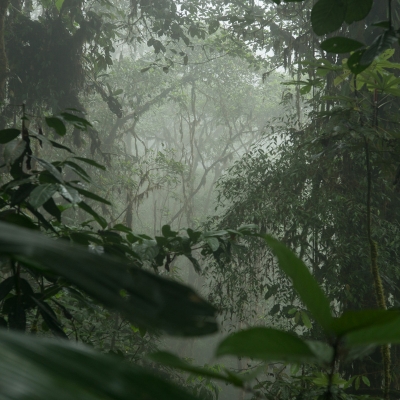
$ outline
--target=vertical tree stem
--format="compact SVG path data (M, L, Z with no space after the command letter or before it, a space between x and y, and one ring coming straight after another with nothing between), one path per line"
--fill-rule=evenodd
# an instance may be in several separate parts
M367 139L364 137L365 143L366 164L367 172L367 234L370 247L370 251L371 271L373 279L377 304L380 309L386 309L387 307L381 278L377 261L378 253L378 247L377 242L372 239L371 220L371 198L372 178L370 161L369 156L369 147ZM383 345L381 348L381 352L384 370L384 398L389 399L390 378L391 358L389 345Z
M5 50L5 42L4 38L5 28L5 19L9 2L9 0L0 0L0 103L4 102L5 94L5 85L8 73L8 62Z

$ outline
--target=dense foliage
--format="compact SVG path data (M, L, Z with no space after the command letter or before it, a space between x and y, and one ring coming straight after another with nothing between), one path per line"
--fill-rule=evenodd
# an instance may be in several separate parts
M130 399L215 399L219 397L301 399L398 398L400 364L399 267L399 116L400 81L397 44L399 36L398 0L238 1L148 1L1 0L0 4L0 307L1 399ZM219 332L225 336L216 340L214 357L235 356L235 362L225 358L214 366L195 367L190 359L206 349L192 340L169 346L176 354L158 350L169 345L164 334L192 338ZM218 381L240 389L237 393L221 390Z

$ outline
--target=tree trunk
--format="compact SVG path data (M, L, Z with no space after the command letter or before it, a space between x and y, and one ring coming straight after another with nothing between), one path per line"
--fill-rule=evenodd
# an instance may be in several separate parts
M7 10L9 4L9 0L0 0L0 103L4 102L5 94L5 86L6 80L8 73L8 63L5 48L4 31L5 33L5 18Z

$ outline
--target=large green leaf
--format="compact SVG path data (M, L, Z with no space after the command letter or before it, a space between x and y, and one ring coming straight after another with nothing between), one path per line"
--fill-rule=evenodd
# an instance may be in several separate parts
M38 208L41 206L51 198L57 190L57 185L55 184L44 184L38 186L34 189L32 191L29 196L29 201L33 208Z
M18 256L19 261L24 261L30 268L57 274L63 276L69 281L105 305L121 312L135 325L162 329L172 334L188 336L209 334L217 331L217 325L215 317L215 308L204 300L190 288L174 281L167 280L141 269L134 268L105 255L99 255L89 252L86 248L59 241L52 240L40 234L4 223L0 223L0 254ZM128 296L121 297L121 289L125 290Z
M315 362L319 359L304 341L290 333L271 328L257 327L232 334L222 341L219 345L216 352L216 356L232 355L240 357L248 357L268 361L285 361L302 363L309 362Z
M78 206L83 210L93 216L94 219L98 222L100 226L104 229L107 227L107 221L101 216L91 207L86 203L83 201L82 201L78 203Z
M375 322L370 325L360 329L354 330L343 336L344 342L348 347L357 346L391 344L400 344L400 317L391 319L389 315L387 318L388 323L384 323L385 317L376 318Z
M262 235L262 236L270 247L277 258L278 259L279 267L291 278L293 285L299 296L316 321L322 326L324 330L329 332L331 327L332 319L329 301L316 281L309 271L306 265L290 250L281 243L269 235Z
M334 37L326 40L322 42L320 46L322 50L329 52L336 53L345 53L354 51L364 46L363 43L359 42L355 40L343 37Z
M58 135L63 136L66 134L66 128L64 122L60 119L56 117L46 117L45 120L47 125L55 130Z
M351 72L356 75L359 74L369 67L369 65L362 65L360 62L362 57L366 50L362 49L363 50L358 50L356 51L348 58L347 65Z
M373 4L373 0L344 0L346 7L345 21L348 25L356 21L359 21L365 18L369 13Z
M375 59L377 57L383 52L388 49L391 48L394 43L397 42L397 36L394 30L386 30L384 33L376 37L376 38L369 48L363 53L360 60L360 64L364 66L370 65Z
M9 128L11 129L6 129L0 130L0 144L4 144L9 142L18 137L20 133L21 133L19 129Z
M334 318L332 322L332 330L337 336L341 336L347 333L357 330L366 328L372 326L384 325L393 321L400 318L400 312L396 311L378 310L361 310L357 311L349 311L345 312L342 316L338 318Z
M319 0L312 8L311 16L311 20L313 31L319 36L333 32L340 28L344 21L345 20L346 8L345 4L340 0Z
M49 172L58 182L63 183L64 181L61 173L54 165L50 163L45 160L32 156L32 158L36 160L39 164Z
M18 400L24 399L35 400L112 400L195 400L194 397L174 385L159 378L142 368L123 362L118 358L98 353L88 347L61 340L52 340L36 338L32 336L8 332L0 330L0 367L2 372L0 377L1 399Z

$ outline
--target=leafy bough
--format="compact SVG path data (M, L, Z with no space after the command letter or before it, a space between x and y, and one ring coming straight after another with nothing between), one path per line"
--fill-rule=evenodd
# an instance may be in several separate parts
M396 310L371 310L347 311L337 318L332 316L329 301L307 267L295 254L274 238L268 235L258 235L265 239L278 261L279 267L291 280L294 288L316 323L322 327L326 337L326 342L305 340L291 333L268 327L255 327L237 332L229 336L218 345L215 353L215 357L226 356L247 357L269 362L277 361L301 364L314 364L328 369L328 376L326 393L330 398L334 391L333 387L335 382L335 364L340 359L353 359L363 355L374 347L385 344L400 344L400 312ZM150 356L151 359L164 365L193 373L201 374L201 369L187 364L174 355L164 352L159 352ZM248 380L254 376L235 375L227 370L223 373L213 373L213 378L228 382L236 386L245 388ZM211 376L209 371L203 370L204 376Z

